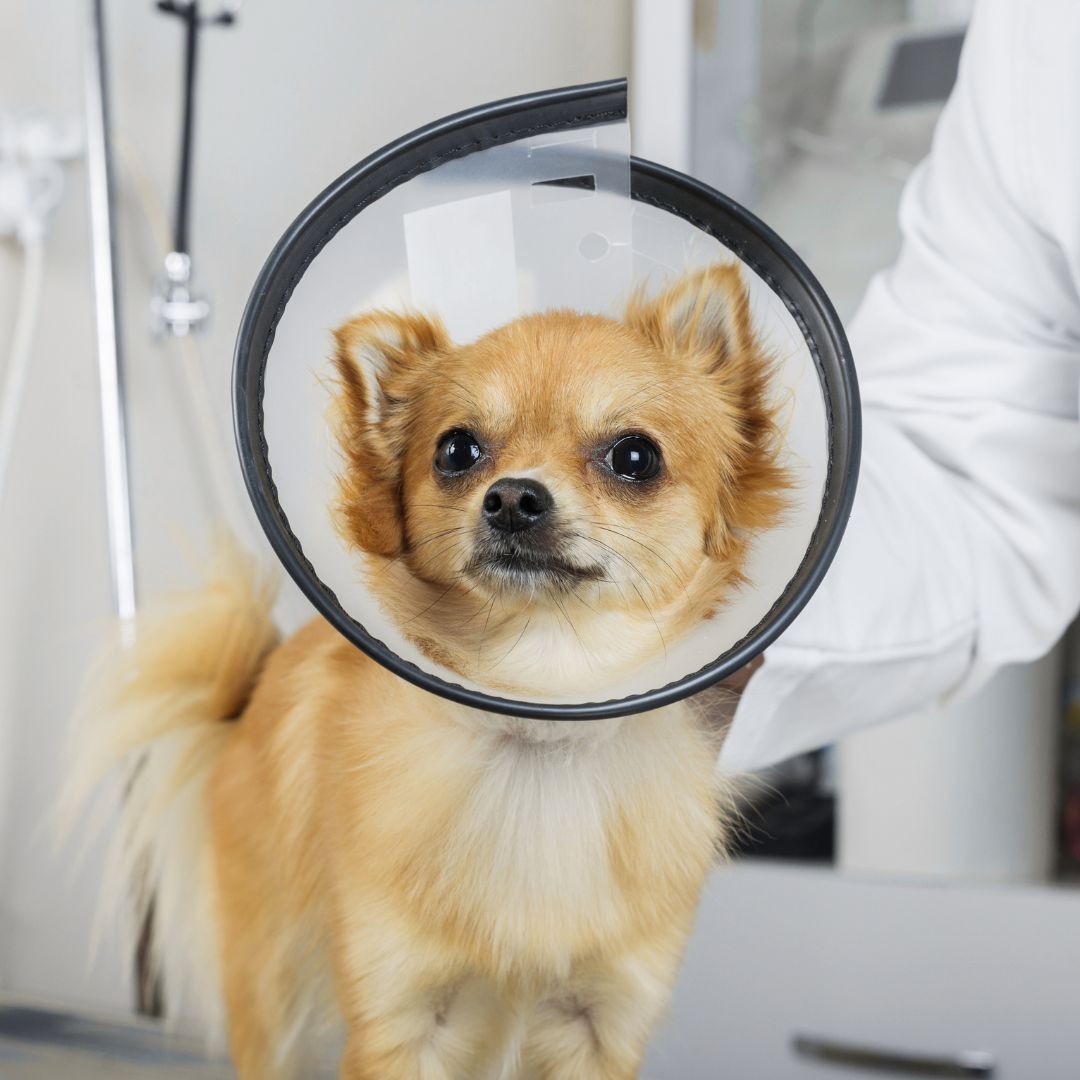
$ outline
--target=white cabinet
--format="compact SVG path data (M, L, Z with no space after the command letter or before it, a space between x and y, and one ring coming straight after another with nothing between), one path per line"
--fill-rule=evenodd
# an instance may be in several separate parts
M1010 665L1000 670L978 693L960 701L927 706L921 713L855 733L838 744L838 863L846 871L897 874L970 882L1045 881L1053 872L1057 856L1056 829L1064 651L1058 647L1037 663Z
M703 901L667 1024L653 1042L643 1080L850 1080L884 1075L862 1067L828 1065L797 1057L792 1042L798 1035L918 1056L948 1058L964 1052L983 1051L997 1062L993 1080L1076 1080L1080 1075L1080 892L1065 887L928 885L900 880L845 878L828 869L747 861L716 872Z

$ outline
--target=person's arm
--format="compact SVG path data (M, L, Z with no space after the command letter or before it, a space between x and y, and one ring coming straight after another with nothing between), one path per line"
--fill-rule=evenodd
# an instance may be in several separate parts
M904 246L896 266L874 280L850 331L864 402L864 456L855 510L835 564L803 614L773 648L743 694L723 755L728 767L756 768L871 723L902 715L951 693L972 691L1003 664L1037 658L1051 646L1080 606L1080 320L1080 96L1074 75L1080 40L1080 5L1055 1L980 0L964 53L958 85L941 119L931 155L910 181L900 209Z

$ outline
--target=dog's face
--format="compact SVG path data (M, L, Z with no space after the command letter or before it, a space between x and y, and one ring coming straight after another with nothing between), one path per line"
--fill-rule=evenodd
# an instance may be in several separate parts
M374 559L369 579L407 632L433 655L464 673L498 675L499 644L548 652L547 661L566 674L573 653L589 668L639 661L714 609L737 582L748 533L776 520L786 482L779 465L768 381L769 364L756 342L738 269L724 265L684 278L656 300L634 300L622 321L558 311L518 319L471 344L455 347L438 323L416 314L376 313L355 318L337 331L337 430L345 456L338 520L346 539ZM524 677L519 670L504 677L517 687ZM493 639L484 662L484 636Z

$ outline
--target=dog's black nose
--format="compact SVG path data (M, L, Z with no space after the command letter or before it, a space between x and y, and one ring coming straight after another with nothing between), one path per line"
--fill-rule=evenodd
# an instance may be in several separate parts
M549 517L554 505L554 501L548 489L542 484L532 479L502 478L490 486L483 499L483 514L489 525L498 530L511 533L521 531L539 525Z

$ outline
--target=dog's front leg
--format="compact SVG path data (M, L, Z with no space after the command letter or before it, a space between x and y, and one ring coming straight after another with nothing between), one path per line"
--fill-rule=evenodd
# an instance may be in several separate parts
M516 1018L510 1008L489 988L475 981L445 987L438 991L425 990L392 1002L375 1002L361 1015L355 1015L348 1025L347 1040L340 1072L341 1080L477 1080L482 1077L499 1075L497 1064L511 1040Z
M348 1029L340 1073L341 1080L481 1080L511 1040L517 1018L512 1008L491 984L446 954L432 941L415 937L399 919L386 915L380 918L369 907L362 925L353 924L336 957L335 974L339 1002Z
M667 1005L678 968L685 934L672 932L664 937L621 956L590 964L574 972L566 986L540 1000L528 1016L522 1056L522 1076L528 1080L633 1080L637 1077L647 1041Z

